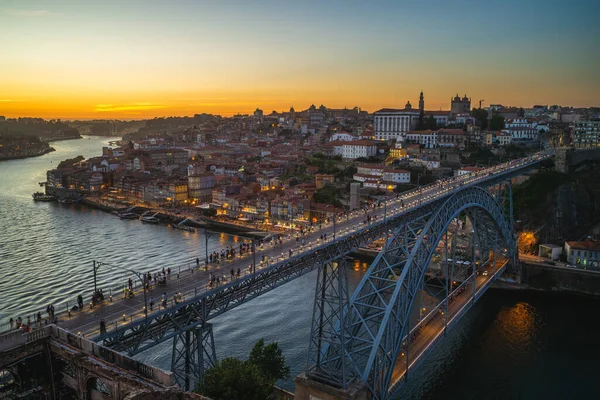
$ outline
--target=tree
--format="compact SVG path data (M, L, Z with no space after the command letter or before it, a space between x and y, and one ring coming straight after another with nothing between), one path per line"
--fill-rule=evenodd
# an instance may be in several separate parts
M481 108L473 108L472 112L472 116L474 117L477 122L477 125L481 127L482 131L483 130L487 129L487 124L488 112L485 110Z
M490 124L490 130L494 131L498 131L504 128L505 126L505 120L503 116L498 114L494 114L491 119Z
M431 115L424 119L423 128L423 129L436 130L438 129L437 121L435 119L433 115Z
M270 380L274 383L276 380L289 378L290 373L289 366L286 365L285 358L282 354L277 342L273 342L265 346L264 339L260 339L254 346L251 351L250 356L248 361L257 366L262 373Z
M197 391L204 395L216 400L261 400L268 399L272 392L273 383L259 368L256 364L234 358L226 358L217 362L214 367L207 370L205 374L203 383L198 386Z

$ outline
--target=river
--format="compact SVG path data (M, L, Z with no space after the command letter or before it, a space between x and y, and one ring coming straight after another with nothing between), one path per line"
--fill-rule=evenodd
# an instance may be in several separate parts
M204 238L200 235L132 221L123 221L109 214L78 205L32 202L31 193L41 190L38 183L45 180L45 172L62 160L80 155L87 157L101 155L101 147L115 138L99 137L50 143L57 151L35 158L0 162L0 323L43 309L51 302L59 310L81 293L90 293L92 286L92 260L101 260L116 267L99 270L99 285L103 287L121 285L130 275L118 266L146 270L188 263L204 252ZM598 322L593 316L600 305L599 300L568 295L496 290L490 290L432 353L401 393L402 399L547 399L586 398L595 396L598 388L595 370L600 351L597 341ZM288 381L278 384L293 391L293 378L305 368L315 285L315 273L310 273L212 320L218 356L246 357L253 344L259 339L278 341L293 373ZM139 359L165 369L170 369L171 347L169 342L139 355ZM231 238L222 236L210 240L209 249L231 244ZM368 265L361 262L350 274L353 286Z

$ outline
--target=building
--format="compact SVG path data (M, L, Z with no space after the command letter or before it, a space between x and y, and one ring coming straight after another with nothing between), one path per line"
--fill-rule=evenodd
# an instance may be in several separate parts
M316 174L315 177L315 184L317 189L320 189L324 187L328 184L333 184L335 180L335 176L334 175L326 174Z
M600 267L600 241L593 241L592 240L579 242L575 241L571 242L565 242L565 249L568 264L572 265L579 268L596 268Z
M377 146L376 142L369 140L354 140L356 141L338 142L331 142L333 145L333 155L340 155L346 159L354 159L362 157L368 158L377 155Z
M574 123L573 132L573 144L577 147L600 147L600 119L591 120L579 121Z
M407 133L417 128L420 113L418 109L413 109L409 101L403 109L396 109L386 108L379 110L374 113L374 135L376 140L387 140L396 139L400 141L404 141Z
M254 111L253 116L256 118L263 118L263 110L262 110L258 108Z
M215 186L215 175L212 173L199 173L191 175L187 176L188 182L188 197L191 199L196 199L199 201L210 201L212 196L212 191Z
M330 137L330 141L350 141L355 140L358 138L357 137L347 132L336 132Z
M515 118L511 119L506 119L504 131L511 136L511 141L516 142L523 142L534 141L538 139L539 133L537 128L537 124L534 119L520 118Z
M462 99L457 95L452 99L451 100L451 113L454 114L470 113L471 107L471 99L467 97L466 93L465 95Z
M418 144L425 148L430 149L437 147L438 143L438 135L437 131L427 130L416 130L414 131L409 131L406 136L406 139L408 143Z
M461 129L444 129L444 128L437 131L437 142L440 147L448 147L461 148L465 147L466 143L466 137L465 132Z

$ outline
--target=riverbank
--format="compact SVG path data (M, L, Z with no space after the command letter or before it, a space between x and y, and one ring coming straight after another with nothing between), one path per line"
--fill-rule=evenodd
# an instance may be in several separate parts
M4 161L22 159L37 157L44 155L48 153L56 151L53 147L47 147L42 149L36 150L31 150L27 152L27 154L12 155L6 156L0 155L0 161Z

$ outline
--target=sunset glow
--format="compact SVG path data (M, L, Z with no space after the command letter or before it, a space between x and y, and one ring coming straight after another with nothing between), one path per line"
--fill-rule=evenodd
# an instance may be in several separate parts
M358 106L371 112L383 107L400 107L408 100L416 103L420 89L424 91L427 109L448 109L451 95L468 93L475 101L516 105L553 104L580 106L600 105L600 53L597 48L600 31L591 8L599 9L595 2L580 0L568 2L534 0L526 2L511 0L498 5L470 0L407 2L402 0L366 2L362 1L171 1L4 1L0 7L0 115L70 118L116 118L131 119L173 115L191 115L204 112L226 115L250 112L258 106L266 111L308 107L311 103L331 107Z

